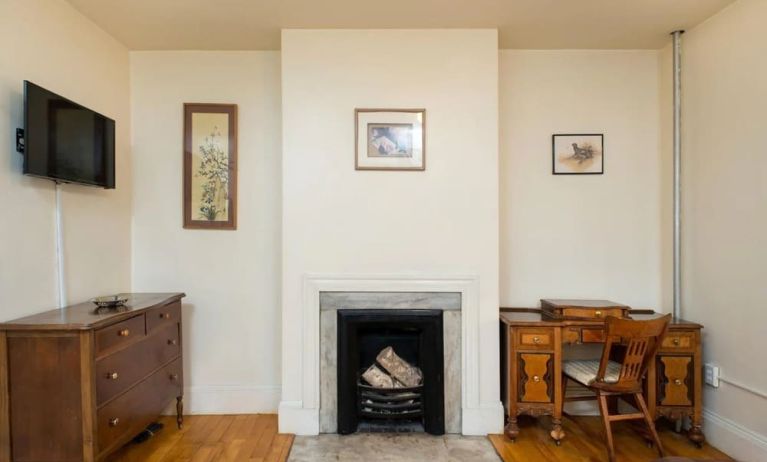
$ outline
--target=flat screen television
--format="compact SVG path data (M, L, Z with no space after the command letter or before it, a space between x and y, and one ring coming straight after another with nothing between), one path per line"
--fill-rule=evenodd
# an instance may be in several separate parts
M115 188L115 121L28 81L24 81L24 155L23 174L50 179L58 182L82 184L110 189Z

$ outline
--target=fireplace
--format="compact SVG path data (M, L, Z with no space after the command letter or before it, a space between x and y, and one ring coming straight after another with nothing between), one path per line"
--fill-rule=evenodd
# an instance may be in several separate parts
M424 431L438 436L445 433L443 329L443 311L427 309L338 309L337 314L337 412L338 434L350 434L360 430L383 431ZM393 357L419 371L421 380L410 381L398 376L389 362ZM393 382L386 385L374 384L362 376L371 366ZM387 356L381 356L382 352L388 352Z

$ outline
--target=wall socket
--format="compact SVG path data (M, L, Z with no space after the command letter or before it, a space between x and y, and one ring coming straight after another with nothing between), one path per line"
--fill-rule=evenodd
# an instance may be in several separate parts
M719 367L709 363L705 363L704 366L704 379L705 383L715 388L719 387L719 383L720 371Z

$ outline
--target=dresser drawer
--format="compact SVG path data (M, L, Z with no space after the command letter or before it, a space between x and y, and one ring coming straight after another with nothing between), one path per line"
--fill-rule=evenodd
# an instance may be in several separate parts
M147 332L150 333L155 330L171 324L178 324L181 320L181 303L178 301L170 304L149 310L146 314L146 324Z
M161 369L133 388L97 411L96 420L97 424L98 450L102 454L111 450L117 443L122 444L140 432L159 415L171 400L181 395L182 364L179 358Z
M126 390L156 369L179 355L180 351L178 325L171 325L162 330L147 336L142 340L113 354L97 360L96 365L96 382L97 402L99 406Z
M95 333L96 353L100 356L129 343L136 341L145 335L145 319L144 314L142 314L96 331Z
M663 340L661 347L662 350L673 351L694 351L696 344L694 332L669 332Z
M553 329L545 328L520 328L516 330L516 345L523 348L544 349L549 349L553 348L554 342L554 334Z

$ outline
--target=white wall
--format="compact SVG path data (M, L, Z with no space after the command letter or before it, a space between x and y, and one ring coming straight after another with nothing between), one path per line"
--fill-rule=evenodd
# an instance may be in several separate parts
M133 267L134 291L183 291L187 293L184 310L186 332L184 342L188 409L194 413L228 413L275 412L279 398L280 338L279 296L280 280L280 63L278 52L131 52L131 80L134 168ZM238 105L238 227L237 231L187 230L182 228L183 102L212 103L233 103Z
M465 358L482 376L479 407L500 410L498 386L498 123L498 55L496 30L285 30L282 37L283 143L283 336L282 401L311 412L315 403L302 402L306 388L315 387L302 378L302 355L314 354L300 329L304 325L302 291L306 274L405 275L473 275L479 278L479 358ZM354 108L391 108L426 108L426 170L422 172L354 171ZM501 430L500 411L482 423L485 429ZM281 431L298 430L281 420Z
M577 298L605 298L635 306L664 310L666 271L670 262L670 252L663 252L662 244L672 230L664 224L664 203L671 199L663 193L659 113L659 60L657 51L589 51L581 50L549 51L503 50L500 59L500 182L501 258L500 283L501 303L505 306L538 306L540 298L554 297ZM604 133L604 175L552 175L551 135L555 133Z
M767 289L765 282L767 255L767 115L767 28L767 3L762 0L741 0L683 36L683 316L704 324L704 359L721 367L722 377L767 394L767 367L764 362ZM740 461L767 461L767 399L738 388L729 383L723 383L720 389L705 388L706 433L712 443Z
M3 222L0 228L0 318L5 320L57 307L57 286L55 250L55 191L54 182L22 176L22 156L15 151L15 129L23 126L23 80L29 80L115 119L116 123L116 191L69 185L62 186L62 198L66 291L70 303L79 302L96 295L130 290L130 217L131 183L129 150L130 122L129 113L128 50L62 0L4 0L0 16L0 200Z

